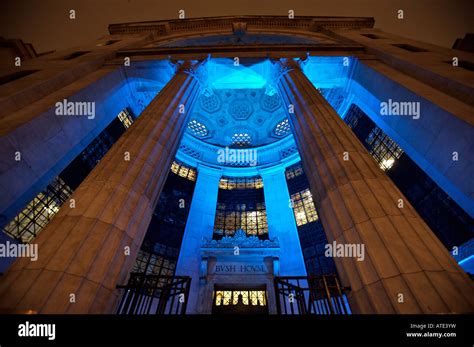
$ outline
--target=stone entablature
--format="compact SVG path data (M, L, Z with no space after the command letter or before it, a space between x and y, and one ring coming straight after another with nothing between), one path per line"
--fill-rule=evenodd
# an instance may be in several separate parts
M207 282L209 276L217 275L218 276L250 275L277 276L279 273L279 260L280 246L277 238L266 240L262 240L255 236L247 236L243 230L239 230L232 236L225 236L220 240L211 240L204 238L201 250L201 272L200 277L202 281Z
M280 28L286 31L299 31L318 32L320 28L325 29L353 29L353 30L373 28L375 22L372 17L322 17L300 16L291 19L287 16L229 16L225 17L215 17L195 18L183 20L181 19L130 23L109 24L109 31L111 35L124 34L148 33L152 32L158 35L171 35L177 33L202 31L233 32L236 26L234 23L239 23L238 27L244 27L248 30L270 29L277 32Z
M149 55L160 56L189 54L194 55L213 53L223 56L231 56L237 52L245 52L255 56L261 53L267 54L271 53L280 56L293 56L314 50L337 51L349 51L353 53L362 53L362 46L344 39L342 40L334 36L333 31L372 29L375 21L370 17L321 17L299 16L291 19L286 16L229 16L227 17L214 17L170 20L130 23L113 24L109 26L109 31L112 37L123 35L153 35L152 41L146 45L136 49L128 49L117 52L118 57L126 56L141 59ZM278 44L262 44L264 43L236 45L213 44L209 46L167 47L170 43L219 35L242 36L256 35L284 35L294 38L298 36L301 40L301 44L293 44L282 42ZM306 40L314 40L314 44L308 44Z

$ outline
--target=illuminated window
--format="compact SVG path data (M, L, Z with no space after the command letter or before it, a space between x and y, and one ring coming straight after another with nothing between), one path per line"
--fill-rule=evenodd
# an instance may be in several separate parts
M178 256L178 249L158 243L154 245L154 250L153 254L142 249L139 252L135 263L132 272L148 274L168 276L173 276L174 274Z
M181 162L173 161L170 171L176 174L181 177L186 178L191 181L196 181L196 170L193 168L186 166L182 163Z
M300 226L308 223L313 222L318 220L318 216L314 205L311 193L308 188L304 190L291 195L291 200L293 205L293 209L297 225Z
M215 236L229 236L234 235L236 231L241 229L245 231L247 235L259 236L266 238L268 231L266 211L264 203L257 203L256 205L243 203L241 204L232 204L218 203L216 213L214 229Z
M390 169L393 165L400 157L404 152L394 141L372 122L358 106L354 104L352 104L347 113L344 120L346 124L350 127L358 138L362 140L363 145L368 149L370 153L377 162L380 168L385 171Z
M199 137L206 137L209 133L209 132L206 126L196 120L191 120L188 124L188 128L194 136Z
M366 140L367 144L371 147L370 153L378 163L380 168L385 171L391 168L397 159L403 154L403 150L388 136L379 128L375 127L368 136Z
M261 177L236 178L222 177L219 184L219 189L214 228L214 239L218 239L224 236L229 236L234 235L237 230L244 230L247 235L253 235L262 238L268 238L268 231L267 218L263 190L263 183Z
M250 135L247 133L243 132L241 133L235 133L232 137L232 144L233 146L242 147L246 147L250 145L252 140Z
M72 193L92 170L129 126L133 123L134 119L127 109L123 109L112 121L70 164L41 192L23 208L23 210L8 223L3 229L3 231L13 237L26 243L31 242L48 223L59 210L60 206L67 200Z
M215 299L214 304L216 306L243 305L262 306L266 306L266 292L263 290L217 290L214 295Z
M278 123L275 127L273 131L275 135L281 137L285 136L289 134L291 129L290 130L290 125L288 119L284 119L284 120Z
M131 115L127 109L125 109L118 114L118 118L126 129L128 129L134 121L133 117Z
M286 178L287 180L292 179L299 176L303 174L303 170L300 164L297 164L288 168L287 167L285 174L286 174Z
M174 161L171 166L170 171L173 171L167 177L155 207L139 252L138 252L132 272L142 274L150 275L155 279L149 281L158 281L153 284L153 288L167 286L171 283L170 278L164 277L153 277L154 276L174 276L174 274L190 208L190 204L181 205L180 201L191 201L196 182L189 179L191 178L195 179L196 170L192 168L186 167L178 161Z
M46 226L53 217L59 210L60 206L69 198L73 191L69 188L61 178L56 177L47 187L44 191L40 192L11 222L4 227L4 232L15 238L25 243L31 242Z
M229 189L227 190L236 189L258 189L263 188L263 180L259 177L244 177L240 178L228 177L223 176L220 180L219 185L219 189Z
M307 273L313 275L332 274L336 272L333 258L325 256L325 246L328 242L321 221L317 214L309 189L309 183L300 162L287 168L286 171L288 190L292 199L292 203L301 247L306 267Z

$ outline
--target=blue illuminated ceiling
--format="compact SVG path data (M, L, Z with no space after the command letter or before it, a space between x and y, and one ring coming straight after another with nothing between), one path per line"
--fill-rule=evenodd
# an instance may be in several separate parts
M355 59L351 57L339 57L331 56L327 57L315 56L309 56L302 65L302 70L308 78L314 84L316 88L321 88L328 89L341 87L345 87L351 77L352 72L355 65Z
M265 88L258 89L215 89L211 95L201 94L191 114L188 128L198 123L204 125L206 129L199 132L192 131L193 135L201 138L206 142L222 146L230 146L245 142L248 146L255 147L272 143L289 134L289 132L275 132L275 127L286 118L281 99L277 93L271 96L265 94ZM246 138L246 141L235 141L239 138Z
M124 67L121 71L124 75L126 79L126 87L130 90L134 97L130 102L129 107L136 116L139 116L146 107L168 82L173 77L174 69L168 60L156 60L158 61L135 62L130 66ZM113 93L113 90L109 90L108 93Z
M275 66L268 60L244 59L237 61L233 59L211 59L199 70L199 77L201 84L201 92L189 118L188 133L209 143L221 146L248 147L256 147L269 144L289 135L291 131L287 131L281 126L276 129L277 125L283 122L286 118L281 98L273 86Z
M212 59L205 64L202 68L205 75L206 84L213 89L259 89L264 87L267 83L272 82L271 79L274 69L273 65L269 60L241 59L236 58L234 59Z
M278 73L278 66L267 59L243 58L239 60L226 58L209 59L200 69L198 73L201 86L201 92L189 118L188 133L208 143L220 146L260 147L275 142L291 134L290 128L285 111L285 106L276 88ZM317 81L317 86L324 87L324 91L339 89L347 83L349 68L346 68L342 57L309 57L303 65L304 72L309 75L310 79Z

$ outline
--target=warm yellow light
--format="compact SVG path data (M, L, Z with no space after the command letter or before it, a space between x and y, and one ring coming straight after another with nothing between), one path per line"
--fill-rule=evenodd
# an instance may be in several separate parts
M393 165L395 161L394 158L390 158L388 159L384 159L380 165L380 166L383 170L390 169Z
M297 215L297 220L301 220L305 218L305 212L298 212Z

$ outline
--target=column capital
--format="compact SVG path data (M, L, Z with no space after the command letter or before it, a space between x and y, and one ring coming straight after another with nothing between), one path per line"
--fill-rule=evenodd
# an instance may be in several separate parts
M200 86L203 93L213 94L213 90L208 84L206 71L201 68L211 59L211 55L208 55L208 57L204 59L196 60L170 60L170 64L172 65L175 70L175 74L182 73L192 76L195 80L196 79Z
M176 60L172 59L171 61L170 59L170 65L175 69L175 73L183 73L188 74L194 77L196 77L197 73L197 71L204 61L202 60Z
M281 58L276 62L278 62L281 67L281 68L286 70L288 69L292 70L296 69L300 69L301 67L300 65L302 61L301 59L296 60L293 58Z
M276 59L272 60L272 62L275 68L274 72L274 76L273 81L274 79L275 83L279 81L283 76L292 71L302 71L302 65L303 63L308 60L303 60L299 58L295 59L296 58L279 58L281 59Z

